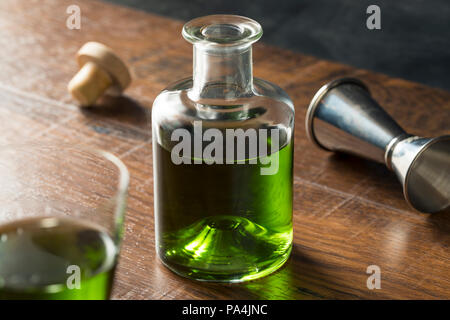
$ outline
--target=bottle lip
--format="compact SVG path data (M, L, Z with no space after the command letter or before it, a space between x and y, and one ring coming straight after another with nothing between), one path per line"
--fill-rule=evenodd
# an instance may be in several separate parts
M189 42L193 44L200 44L215 47L232 47L244 45L249 45L260 39L263 33L261 25L252 19L246 17L235 15L210 15L193 19L185 24L182 31L183 37Z

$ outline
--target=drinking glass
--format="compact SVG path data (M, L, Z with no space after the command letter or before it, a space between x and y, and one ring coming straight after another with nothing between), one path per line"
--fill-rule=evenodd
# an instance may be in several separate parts
M124 164L116 157L108 152L75 145L26 144L26 145L0 147L0 299L109 299L121 242L129 178L128 172Z

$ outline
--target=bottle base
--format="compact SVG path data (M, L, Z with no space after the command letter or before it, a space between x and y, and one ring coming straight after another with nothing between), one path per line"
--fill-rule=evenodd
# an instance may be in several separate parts
M187 278L201 281L234 283L252 280L266 276L280 268L287 260L291 252L292 236L292 229L289 225L286 232L273 232L245 218L232 216L214 216L202 220L182 230L164 236L163 245L159 248L158 253L160 259L164 265L177 274Z

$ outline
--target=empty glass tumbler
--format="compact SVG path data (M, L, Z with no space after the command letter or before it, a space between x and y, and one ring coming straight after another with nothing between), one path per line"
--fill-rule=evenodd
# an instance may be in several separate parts
M160 93L154 103L152 111L156 244L159 257L166 266L178 274L189 278L206 281L237 282L259 278L276 270L289 258L292 242L292 208L294 107L286 93L277 86L264 80L253 78L252 69L252 44L262 36L262 29L258 23L248 18L230 15L214 15L194 19L185 25L182 33L184 38L193 44L193 77L175 82Z

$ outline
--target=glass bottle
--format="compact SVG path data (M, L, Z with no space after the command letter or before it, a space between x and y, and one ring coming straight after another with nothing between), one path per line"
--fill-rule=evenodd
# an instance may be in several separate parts
M252 69L252 44L262 36L261 26L255 21L245 17L229 15L213 15L195 19L184 25L182 33L184 38L193 44L193 76L174 83L161 92L154 101L152 114L154 182L155 226L157 253L162 262L175 273L193 279L206 281L239 282L259 278L276 270L289 258L292 242L292 209L294 108L290 99L282 89L264 80L253 78Z

